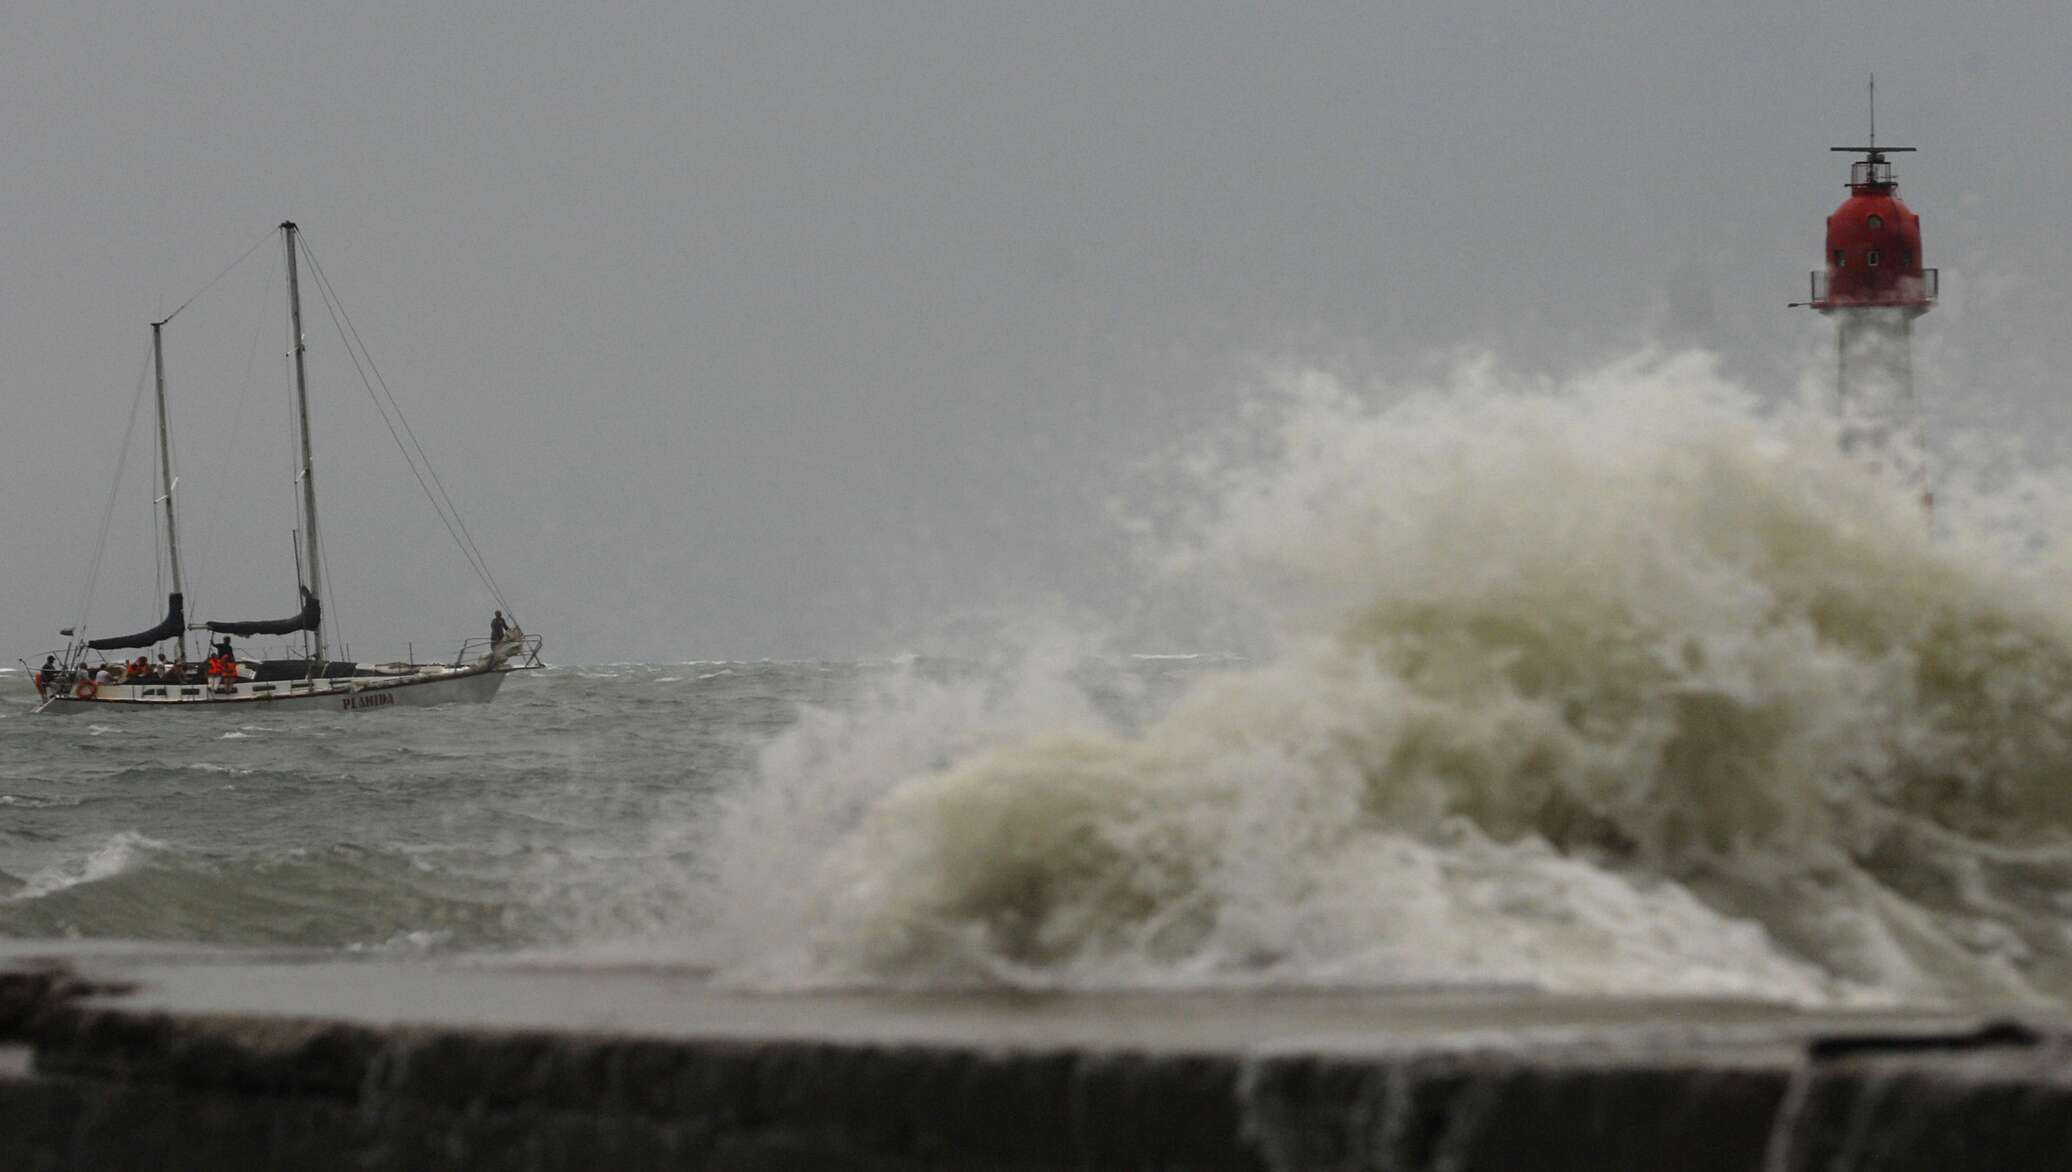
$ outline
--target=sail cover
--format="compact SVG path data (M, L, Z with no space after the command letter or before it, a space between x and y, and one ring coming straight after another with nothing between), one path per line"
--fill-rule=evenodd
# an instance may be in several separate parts
M145 648L179 635L184 627L184 596L178 592L169 594L167 615L159 624L145 631L132 635L90 640L87 647L96 650L107 650Z
M232 636L283 635L317 628L321 618L320 600L306 587L301 587L302 609L298 615L286 619L236 622L209 622L205 625L209 631Z

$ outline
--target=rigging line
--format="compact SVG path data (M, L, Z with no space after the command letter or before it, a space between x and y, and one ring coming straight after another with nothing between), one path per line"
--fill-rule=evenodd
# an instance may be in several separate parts
M299 542L308 541L303 495L300 490L302 477L299 440L301 427L300 416L294 405L296 401L295 358L302 339L297 336L293 316L283 306L279 320L284 341L281 378L290 408L282 417L284 427L286 467L288 474L293 530ZM298 547L294 570L298 586L303 582L303 550ZM285 285L287 273L287 261L284 253L279 275ZM321 585L311 581L308 588L321 594ZM304 632L305 644L309 646L308 633Z
M390 419L389 409L384 406L361 364L363 354L355 352L345 327L340 320L342 312L336 301L335 290L330 288L311 258L312 286L316 289L342 340L346 342L344 348L370 398L415 478L454 542L477 575L491 591L492 596L496 596L496 589L492 580L488 578L485 567L479 564L476 558L469 556L469 551L455 531L454 523L426 483L424 475L396 430L396 423ZM502 599L498 596L497 600L501 605Z
M504 599L484 556L474 541L457 507L397 400L365 344L314 254L305 233L298 237L303 251L319 281L328 291L328 295L351 335L351 343L358 348L389 406L443 501L487 585L500 604Z
M312 260L313 285L316 289L341 338L346 340L345 351L377 411L418 483L457 546L466 558L467 552L446 513L432 492L410 451L396 429L396 424L374 389L362 364L361 356L351 345L332 292L316 271ZM480 576L481 571L470 557L469 563Z
M144 370L140 371L138 386L130 411L121 446L118 450L118 460L115 474L111 481L109 498L105 506L93 557L90 562L88 573L79 604L79 627L83 630L90 612L93 595L104 556L123 472L125 467L136 420L143 397L150 359L147 355Z
M163 501L168 509L177 512L177 496L180 478L177 471L181 465L180 450L168 422L166 436L167 462L171 473L170 486ZM166 544L166 569L169 577L171 568L171 546L169 540ZM160 486L164 486L165 478L161 477L156 483ZM157 519L154 515L154 527L157 523ZM183 590L186 584L183 580Z
M307 258L327 307L342 338L348 338L347 350L363 383L389 427L392 435L434 507L456 543L498 604L515 617L515 613L505 599L489 568L437 473L378 368L328 279L311 250L305 235L301 240L303 253ZM388 413L391 409L416 452L415 462L411 457L411 451L403 446L403 439L395 433L395 424L388 424ZM388 402L386 410L366 376L370 369ZM438 497L433 496L432 487L425 484L426 474L437 487ZM424 467L423 475L416 474L419 463ZM361 369L361 357L365 358L366 369Z
M322 597L329 599L329 610L323 616L324 622L337 642L339 655L342 660L350 660L349 643L345 637L345 627L342 617L342 610L337 603L338 595L333 584L332 563L327 561L320 566L323 582Z
M337 304L338 310L367 364L395 416L416 452L416 456L443 501L446 513L451 514L453 525L459 529L458 541L494 600L516 620L516 612L507 601L489 566L486 556L480 550L452 498L397 400L344 308L341 300L332 288L330 295ZM303 247L321 283L328 287L328 279L322 272L305 238Z
M304 236L302 247L333 316L334 324L347 344L346 348L364 385L387 423L389 411L394 413L395 424L389 424L391 433L415 475L418 464L423 467L423 475L418 475L419 483L463 554L498 604L509 609L500 589L453 502L402 410L343 306L342 301L324 273ZM399 423L415 452L414 463L411 451L394 431ZM367 378L369 370L382 389L379 396ZM431 478L431 487L423 482L426 474ZM359 369L363 357L367 369ZM387 400L386 408L381 402L384 395ZM433 485L437 490L437 497L433 496Z
M105 507L94 552L78 606L77 629L84 633L90 613L93 595L106 547L119 490L147 381L151 359L148 349L138 377L137 387L129 414L107 503Z
M305 587L305 559L315 553L313 503L303 489L305 474L313 476L313 469L305 469L302 458L308 415L306 409L291 409L285 417L289 476L296 543L294 573L298 588ZM296 377L302 368L298 357L304 350L304 335L297 332L298 320L293 312L286 312L281 320L286 345L283 354L284 381L289 391L291 403L299 402L306 391L306 384ZM323 580L313 577L306 582L306 589L322 604L330 595ZM313 632L305 630L301 633L304 656L314 656ZM291 274L293 258L284 252L279 272L285 281ZM298 607L302 600L298 589Z
M160 500L153 495L147 509L147 518L152 536L154 580L154 595L161 597L165 596L164 579L169 563L168 548L165 544L159 523L158 507ZM152 451L152 485L157 486L165 479L160 475L158 451L154 444Z
M189 297L160 321L161 325L168 323L182 311L205 294L240 265L262 244L272 238L274 230L269 229L214 278Z

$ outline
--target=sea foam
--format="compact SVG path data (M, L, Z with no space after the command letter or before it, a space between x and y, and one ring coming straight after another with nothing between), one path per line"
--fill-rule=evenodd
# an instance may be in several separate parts
M1389 391L1377 407L1322 374L1291 377L1236 461L1208 463L1198 503L1166 537L1167 563L1254 616L1274 642L1263 663L1204 673L1164 715L1132 734L1116 730L1068 684L1070 654L1042 650L1003 683L909 683L857 711L811 713L765 753L760 778L724 803L705 841L704 931L731 978L757 984L1109 986L1518 983L1565 991L1754 994L1800 1000L2058 1000L2072 990L2072 949L2054 893L2072 882L2072 614L2062 597L2064 495L2043 482L1963 498L1932 527L1914 494L1837 451L1835 429L1817 410L1758 406L1702 356L1648 354L1557 383L1472 363L1437 387Z

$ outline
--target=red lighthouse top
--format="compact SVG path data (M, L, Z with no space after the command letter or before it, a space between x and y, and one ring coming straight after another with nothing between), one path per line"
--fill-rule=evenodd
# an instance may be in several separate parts
M1812 273L1810 306L1823 312L1846 308L1899 307L1922 313L1933 306L1938 292L1939 271L1923 267L1920 220L1899 197L1897 181L1886 154L1914 151L1912 147L1876 147L1874 108L1870 144L1862 147L1833 147L1834 151L1861 152L1864 157L1852 164L1848 184L1850 195L1826 221L1825 271Z

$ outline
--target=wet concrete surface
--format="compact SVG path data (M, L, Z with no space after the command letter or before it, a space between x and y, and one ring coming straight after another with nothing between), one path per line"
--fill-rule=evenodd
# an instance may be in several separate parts
M1554 997L1518 989L1043 994L902 992L769 994L717 989L695 968L534 958L409 960L171 945L0 941L0 1167L554 1168L1010 1168L1757 1169L2072 1168L2072 1023L2051 1012L1835 1011L1743 1000Z

